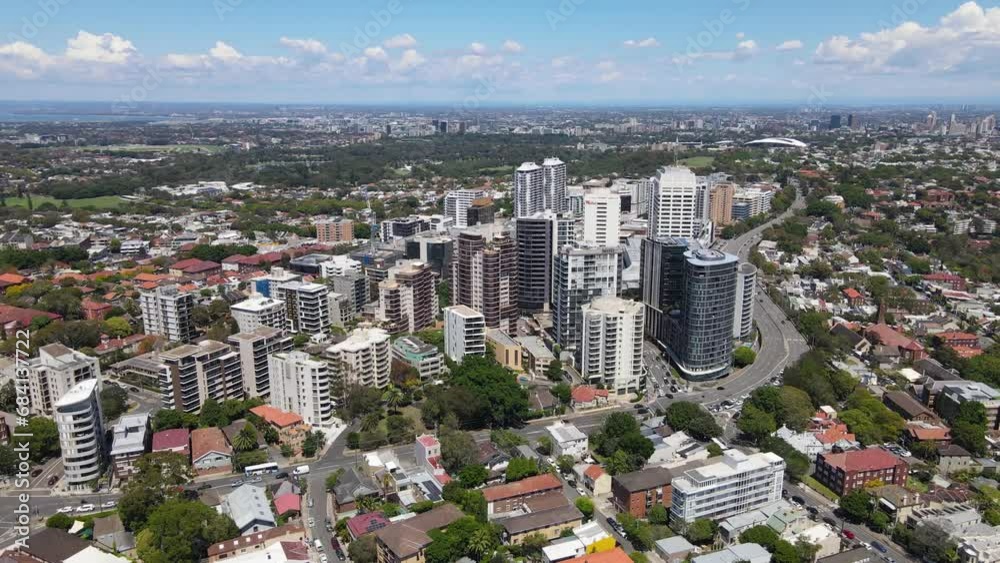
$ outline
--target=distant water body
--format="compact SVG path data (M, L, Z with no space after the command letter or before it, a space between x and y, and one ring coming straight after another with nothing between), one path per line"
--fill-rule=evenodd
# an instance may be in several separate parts
M45 114L23 113L6 113L0 112L0 122L13 123L71 122L111 122L134 121L158 121L169 118L166 116L130 115L116 115L106 114L102 115L80 114Z

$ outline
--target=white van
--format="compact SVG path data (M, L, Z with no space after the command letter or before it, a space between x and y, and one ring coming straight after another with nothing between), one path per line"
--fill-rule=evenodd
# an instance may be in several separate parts
M321 540L317 538L318 539L314 539L314 546L317 551L323 551L324 549L323 544Z
M308 465L305 465L297 467L293 470L293 475L299 476L300 475L305 475L309 473L310 469Z

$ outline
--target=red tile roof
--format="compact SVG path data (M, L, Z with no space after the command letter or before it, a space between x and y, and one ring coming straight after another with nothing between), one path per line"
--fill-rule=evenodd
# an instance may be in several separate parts
M593 480L598 479L606 473L601 466L595 464L589 466L584 473L587 477Z
M550 473L546 473L538 476L529 477L523 480L487 488L483 490L484 497L490 502L523 496L551 489L561 488L561 483L559 479Z
M232 449L229 445L224 433L217 427L195 429L191 434L191 442L192 460L196 461L202 457L210 453L215 452L226 455L232 455Z
M598 389L594 387L586 385L580 385L573 389L571 394L573 402L584 403L592 402L598 397L608 398L608 391L604 389Z
M301 496L293 493L287 493L273 499L277 515L283 515L289 512L301 512Z
M0 305L0 324L5 325L13 323L20 327L24 327L29 326L31 322L35 317L44 316L52 320L57 320L63 318L59 314L36 310L35 309L23 308L6 305Z
M622 548L617 547L612 550L596 553L587 554L582 556L561 561L563 563L632 563L632 559L628 556Z
M304 419L299 415L281 410L269 405L262 405L250 409L250 411L263 419L270 424L282 428L302 423Z
M823 458L828 465L842 469L846 472L864 472L889 469L903 463L901 459L880 448L873 447L864 450L822 454Z
M190 431L184 427L180 429L171 429L157 432L152 435L152 452L189 447Z
M844 295L849 299L853 300L862 298L862 294L855 289L850 287L843 290Z
M357 538L366 534L385 527L390 523L380 511L355 516L349 519L346 523L347 528L349 529L353 537Z

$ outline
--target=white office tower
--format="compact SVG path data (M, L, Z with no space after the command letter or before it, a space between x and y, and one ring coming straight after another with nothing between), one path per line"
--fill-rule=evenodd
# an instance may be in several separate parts
M469 208L474 200L487 197L485 190L467 189L451 190L445 197L445 216L454 220L453 227L464 228L468 227L467 212Z
M63 484L70 489L80 489L84 487L91 487L101 474L106 450L105 435L100 404L98 379L88 379L75 385L56 402L54 408L54 420L58 430L63 469Z
M544 208L559 213L563 212L567 210L567 195L566 191L567 175L566 164L557 158L551 157L543 161Z
M145 334L162 336L171 341L182 342L188 342L194 337L194 325L192 317L192 311L194 307L194 298L192 294L179 292L177 286L163 286L151 291L140 291L140 308Z
M736 298L733 331L733 338L744 340L749 338L752 332L753 324L754 301L756 289L757 268L749 263L741 263L737 270Z
M320 275L324 278L328 279L334 276L345 276L354 273L363 274L362 265L360 261L353 259L346 255L332 255L330 259L319 263Z
M699 193L695 174L686 167L669 166L660 168L657 175L653 178L654 184L653 203L651 207L649 221L649 236L654 239L658 238L675 237L689 239L701 230L702 222L697 213L699 208L698 197Z
M38 357L27 360L28 389L31 413L51 415L54 403L71 389L81 382L92 379L99 381L101 374L98 359L71 349L61 344L48 344L39 348Z
M391 346L389 333L379 328L355 328L346 340L327 348L325 355L330 361L331 375L345 386L356 385L378 388L388 387L391 368Z
M608 247L586 247L563 246L556 255L553 270L552 306L554 311L554 322L557 342L564 351L574 352L576 360L580 360L578 346L582 333L581 307L596 298L606 296L618 296L621 278L619 249Z
M702 518L717 521L740 514L744 514L781 499L782 484L785 467L785 461L774 453L766 452L748 455L734 449L724 451L722 461L686 471L679 477L673 477L672 488L671 520L689 523Z
M582 243L586 245L617 247L620 243L621 199L619 195L606 188L600 188L586 192L584 198L583 238Z
M273 354L269 359L269 368L271 376L269 404L282 410L300 415L306 424L313 426L327 427L332 423L334 416L334 407L330 391L330 368L326 362L314 359L308 353L292 351Z
M615 297L600 297L582 306L582 317L583 333L581 343L582 357L579 370L584 380L592 385L600 385L617 394L637 393L644 388L644 375L642 363L643 330L644 316L642 303Z
M278 292L277 288L282 284L294 281L299 281L303 278L301 275L288 271L280 267L273 267L267 275L254 280L254 288L255 292L268 297L276 297Z
M282 330L265 326L261 326L252 331L237 333L228 337L227 343L235 349L239 356L243 377L244 392L247 397L268 397L270 392L270 377L268 357L275 353L291 351L293 347L293 338Z
M296 281L280 284L276 289L277 297L285 303L289 329L293 332L312 334L324 333L328 331L331 325L330 311L329 290L326 285Z
M287 317L286 304L282 301L258 294L254 294L249 298L231 306L230 311L238 326L240 332L251 332L261 327L268 327L278 329L287 329Z
M616 193L629 196L631 204L630 212L638 216L648 216L651 203L653 198L654 182L652 178L646 178L642 179L617 179L613 181L611 188Z
M480 313L464 305L451 306L444 310L445 338L446 355L455 362L461 362L466 355L485 355L486 349L486 336L485 317Z
M525 162L515 170L514 201L514 218L526 217L545 210L544 177L542 168L533 162Z

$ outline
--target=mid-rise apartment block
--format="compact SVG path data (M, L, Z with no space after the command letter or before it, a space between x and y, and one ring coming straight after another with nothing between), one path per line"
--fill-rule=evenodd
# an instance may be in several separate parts
M417 261L404 261L389 269L389 277L379 283L379 307L378 318L390 333L405 332L414 333L433 326L438 312L438 299L435 284L435 275L428 264Z
M605 247L576 247L567 245L559 249L553 268L553 305L556 340L563 350L574 353L578 363L581 358L579 346L583 334L582 319L582 306L597 298L607 296L616 297L620 288L620 252L617 248Z
M290 331L310 334L326 333L331 326L329 289L326 285L297 281L280 284L277 288L277 298L286 303L286 312Z
M471 225L468 220L468 211L472 205L473 201L486 197L486 191L478 189L459 189L448 192L445 197L444 204L444 212L445 216L453 219L455 228L465 228Z
M58 429L63 469L63 484L70 489L81 489L90 485L101 475L107 451L97 379L89 379L76 384L54 403L54 421Z
M330 390L330 369L327 362L312 358L308 353L291 351L273 354L269 358L270 372L271 378L269 404L286 412L298 414L304 422L312 426L327 427L332 423L334 415L334 405Z
M324 355L329 360L331 377L340 382L345 386L358 385L382 389L388 386L391 370L391 349L390 336L385 330L378 328L357 328L343 341L328 348Z
M610 296L597 298L582 307L582 324L583 332L580 345L581 359L578 370L585 382L595 386L600 385L617 394L638 393L645 387L642 357L644 315L642 303Z
M286 304L282 301L258 294L254 294L248 299L232 305L230 311L239 328L240 332L251 332L261 327L268 327L282 330L288 328Z
M748 455L734 449L724 451L720 461L685 471L679 476L674 477L671 484L671 517L673 521L690 523L703 518L716 521L751 511L781 499L785 464L782 458L771 452L763 452Z
M150 426L150 416L147 412L138 414L128 414L121 417L112 428L112 443L110 451L110 456L115 478L122 483L138 473L137 460L149 450L152 434Z
M486 325L484 316L472 308L462 305L449 307L444 310L445 338L445 348L447 356L453 361L460 362L466 355L485 355L486 349Z
M904 461L885 450L874 446L863 450L837 453L821 453L817 456L814 478L837 494L842 496L856 489L863 488L867 482L877 481L886 484L905 486L908 473L908 466Z
M194 307L194 296L189 293L181 293L176 286L161 286L153 290L140 292L139 303L145 334L162 336L171 341L182 342L188 342L194 337L194 324L192 316L192 311Z
M436 380L441 374L444 367L444 359L438 348L424 342L415 336L407 335L394 340L392 347L392 355L393 359L403 363L416 370L421 381Z
M39 347L38 357L28 360L27 365L28 389L31 411L36 414L51 415L56 401L81 382L92 379L98 381L98 388L101 375L98 359L73 350L61 344L49 344Z
M158 365L159 384L163 408L170 408L189 413L198 413L205 400L212 399L221 402L230 399L241 399L245 398L242 368L239 355L222 342L210 340L204 340L198 343L186 345L171 349L158 354L148 354L144 359Z
M320 244L337 244L349 242L354 239L353 230L353 222L346 219L330 220L316 222L317 240Z
M482 313L488 327L515 332L518 318L518 267L517 250L513 239L505 235L499 235L488 242L481 234L465 232L457 237L452 282L452 304L468 306Z
M287 352L293 350L293 338L283 330L262 326L248 332L242 332L229 336L227 341L238 354L243 376L244 390L247 397L256 397L267 398L270 393L270 371L268 359L271 355L282 352Z

